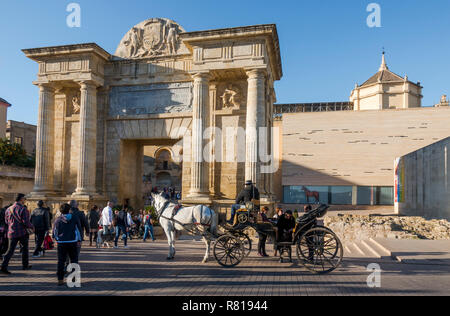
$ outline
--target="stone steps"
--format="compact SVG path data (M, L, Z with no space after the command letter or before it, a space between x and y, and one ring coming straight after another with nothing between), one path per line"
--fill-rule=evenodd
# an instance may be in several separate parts
M344 247L344 253L345 257L349 258L366 259L391 259L391 255L389 251L388 251L373 240L369 239L369 240L360 241L347 243Z

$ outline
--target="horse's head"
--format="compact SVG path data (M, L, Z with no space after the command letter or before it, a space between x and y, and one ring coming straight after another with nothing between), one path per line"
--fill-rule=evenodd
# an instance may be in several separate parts
M165 197L162 195L164 194L163 192L159 194L155 194L153 193L151 194L152 198L152 205L157 211L161 210L167 201Z

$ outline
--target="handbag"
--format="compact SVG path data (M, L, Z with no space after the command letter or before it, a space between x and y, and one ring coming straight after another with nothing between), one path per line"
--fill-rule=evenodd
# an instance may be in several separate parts
M54 248L54 242L52 238L49 234L50 233L47 233L44 240L44 249L47 250L53 250Z

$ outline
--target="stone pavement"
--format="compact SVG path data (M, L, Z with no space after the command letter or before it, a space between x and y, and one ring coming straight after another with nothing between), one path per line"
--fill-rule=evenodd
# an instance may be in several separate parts
M313 275L295 262L281 264L274 258L258 258L254 253L237 267L230 269L222 268L214 260L204 265L200 263L204 252L204 246L202 242L182 240L177 242L177 256L174 262L166 262L167 246L164 241L144 244L136 241L131 242L129 249L98 249L86 247L82 250L81 260L82 276L82 287L78 289L55 286L56 252L51 250L46 257L32 260L33 270L24 272L20 268L20 259L18 255L13 258L11 268L13 276L0 276L0 296L11 295L176 295L188 296L235 295L241 296L250 295L263 296L286 295L450 295L450 268L446 266L408 265L389 260L366 258L347 258L339 269L328 275ZM369 275L365 268L371 263L377 263L382 267L381 288L372 289L368 287L366 281Z

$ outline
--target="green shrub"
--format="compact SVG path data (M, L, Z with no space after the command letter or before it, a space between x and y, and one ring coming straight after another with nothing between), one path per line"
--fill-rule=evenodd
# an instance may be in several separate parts
M35 156L29 156L20 144L15 143L11 143L8 139L0 139L0 164L5 165L12 165L20 167L35 168Z

